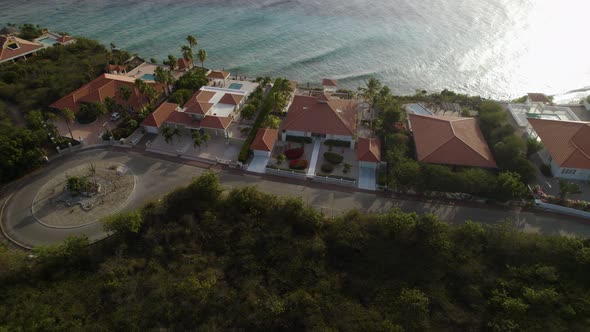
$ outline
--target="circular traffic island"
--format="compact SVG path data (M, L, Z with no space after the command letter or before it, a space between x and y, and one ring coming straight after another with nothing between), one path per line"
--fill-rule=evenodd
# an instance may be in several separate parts
M31 209L34 217L41 223L49 227L60 228L74 228L84 226L95 222L122 209L126 204L135 189L135 178L131 171L124 165L116 163L104 162L98 162L81 165L70 169L50 179L39 191L33 201Z

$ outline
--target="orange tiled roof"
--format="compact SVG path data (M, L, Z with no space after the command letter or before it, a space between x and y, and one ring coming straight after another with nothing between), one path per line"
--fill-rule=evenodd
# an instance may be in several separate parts
M307 96L295 96L287 114L284 124L284 129L287 130L308 132L320 134L327 134L348 136L352 136L356 133L357 127L357 102L353 100L328 100L325 102L320 102L319 98Z
M22 56L43 48L43 45L25 40L11 35L0 35L0 62L14 58ZM17 45L19 48L13 49L8 47L10 45Z
M94 102L103 102L107 97L115 99L116 102L122 105L128 105L136 108L148 102L147 98L140 93L138 89L134 86L135 78L120 75L108 74L105 73L71 93L67 95L50 105L51 108L60 109L68 108L76 112L81 103L85 102L89 103ZM122 86L126 86L131 89L132 94L128 101L122 99L119 95L119 91ZM149 85L153 87L156 91L163 92L163 85L153 82L145 82Z
M468 166L490 168L495 168L496 164L489 148L481 132L476 119L472 118L445 117L427 116L414 114L410 114L410 120L415 142L417 154L417 159L422 162L440 164Z
M322 84L324 86L329 86L336 87L337 85L337 81L332 79L323 79Z
M216 93L212 91L199 90L190 98L195 98L197 101L202 102L208 103L214 97Z
M70 36L66 35L64 36L63 36L57 39L57 42L63 44L68 42L72 40L74 40L74 38Z
M207 76L208 78L217 79L227 79L230 75L230 73L223 71L211 71Z
M192 118L190 115L183 112L173 111L164 122L170 124L178 124L187 126L190 125L195 128L199 128L200 126L199 121Z
M370 162L377 163L381 161L381 146L379 140L377 139L359 138L356 145L357 149L357 159L360 161Z
M148 126L160 128L163 123L166 122L169 117L174 113L180 113L175 111L179 104L164 102L153 112L148 115L141 124L143 126Z
M560 167L567 168L590 169L590 122L576 122L566 121L537 119L529 118L529 122L542 141L546 149L551 155L553 159Z
M255 138L251 145L251 150L267 151L269 152L273 150L274 145L278 138L278 129L260 128L257 133Z
M228 117L206 116L205 116L201 122L201 127L205 128L216 129L226 130L232 122L232 118Z
M241 95L233 94L229 93L225 93L219 101L219 103L231 105L239 105L239 104L243 99L244 97Z

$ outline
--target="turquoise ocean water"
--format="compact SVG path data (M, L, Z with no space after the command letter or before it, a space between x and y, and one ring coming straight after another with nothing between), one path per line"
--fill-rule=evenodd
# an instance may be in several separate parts
M378 77L398 93L412 93L419 88L434 91L446 88L494 98L514 97L532 91L560 94L590 85L590 65L586 14L590 11L590 1L574 0L332 0L221 0L217 1L185 0L64 0L44 1L0 0L0 23L37 23L56 31L65 31L98 39L107 44L113 42L119 47L161 61L170 53L179 56L184 37L189 33L199 37L199 48L205 48L209 55L207 67L222 68L243 75L279 75L305 82L316 82L325 77L337 78L343 86L354 88L370 75Z

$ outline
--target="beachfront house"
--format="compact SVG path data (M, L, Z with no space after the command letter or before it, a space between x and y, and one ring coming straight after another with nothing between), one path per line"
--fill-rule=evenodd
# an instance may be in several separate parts
M172 114L179 108L179 104L164 102L155 110L146 117L141 124L141 125L147 133L158 134L160 129L165 123Z
M310 96L295 96L288 110L287 116L283 123L282 140L284 141L290 136L311 137L315 139L330 139L350 142L352 149L355 145L355 139L357 128L357 111L358 105L355 100L332 99L329 94L324 93L318 97Z
M531 136L536 136L532 127L529 122L530 119L548 119L568 121L580 121L579 117L568 107L546 105L542 96L535 96L538 94L534 94L532 98L530 97L525 104L518 104L510 103L507 108L517 128L521 133L525 133Z
M148 98L141 93L134 85L135 79L131 77L109 74L105 73L71 93L67 95L50 105L51 108L58 109L63 109L68 108L77 113L80 106L85 103L91 103L104 102L106 98L114 99L117 103L131 110L138 110L149 103ZM125 100L120 95L120 89L124 86L128 87L132 93L129 99ZM163 85L153 82L145 82L154 88L158 92L163 93L164 89Z
M539 139L545 148L538 153L545 164L550 165L553 176L559 178L577 180L590 180L590 122L571 121L567 121L544 119L528 119L536 134L533 138Z
M9 61L13 63L21 59L26 59L28 55L33 55L39 50L44 48L43 44L37 43L22 39L12 35L0 35L0 64L5 63Z
M207 75L207 77L209 84L218 87L225 87L230 76L230 72L211 70Z
M180 71L186 72L192 68L192 62L181 57L177 61L177 69Z
M525 104L530 105L536 104L540 104L547 105L551 103L551 101L545 94L539 93L528 93L527 96L527 100L526 98Z
M75 43L77 41L73 37L66 35L62 35L49 31L45 31L42 35L34 39L34 41L45 46L43 47L51 47L55 45L67 45Z
M337 81L333 79L323 79L322 83L323 91L329 93L333 93L337 91Z
M441 164L455 166L464 166L486 168L496 168L496 163L479 127L476 119L472 118L450 117L434 116L415 114L409 114L409 121L415 144L417 160L424 163Z

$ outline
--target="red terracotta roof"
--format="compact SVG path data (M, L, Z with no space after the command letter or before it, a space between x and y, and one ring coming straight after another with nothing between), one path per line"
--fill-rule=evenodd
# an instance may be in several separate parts
M208 103L214 97L216 93L212 91L198 90L193 96L192 98L195 98L197 101L202 102Z
M208 78L217 79L227 79L230 75L230 73L229 72L221 71L211 71L207 76Z
M242 100L244 98L242 95L227 93L225 93L219 101L219 103L223 104L234 105L239 105L239 104Z
M332 79L323 79L322 84L324 86L329 86L336 87L337 85L337 81Z
M377 163L381 161L381 146L379 140L375 139L359 138L356 145L357 149L357 159L360 161Z
M410 114L410 122L414 136L418 161L429 163L468 166L490 168L495 168L496 164L489 148L484 139L476 119L472 118L443 117L427 116L414 114Z
M278 129L260 128L257 133L255 138L251 145L251 150L266 151L271 152L278 138Z
M22 56L43 48L43 45L25 40L11 35L0 35L0 62ZM18 48L13 49L8 46L10 45L14 45Z
M186 126L190 126L195 128L199 128L200 124L198 120L193 119L190 115L183 112L173 111L164 122L168 124L177 124Z
M205 116L201 122L201 127L204 128L217 129L226 130L232 122L232 118L228 117L206 116Z
M532 102L547 103L551 102L550 101L546 95L541 93L528 93L528 99Z
M153 112L148 115L141 124L143 126L148 126L160 128L163 123L166 122L169 117L174 113L180 113L174 111L178 106L178 104L164 102Z
M63 44L68 42L74 40L74 38L70 36L64 35L66 36L63 36L57 39L57 42Z
M295 96L287 114L284 124L284 129L287 130L308 132L320 134L327 134L348 136L352 136L356 133L357 125L357 102L353 100L329 100L326 102L319 102L319 98L307 96Z
M189 69L191 64L191 62L181 57L177 61L177 65L180 70L187 69Z
M528 120L531 125L542 141L543 144L554 160L560 167L567 168L590 169L590 122L577 122L539 119L529 118Z
M147 98L140 93L138 89L134 86L135 79L130 77L105 73L71 93L67 95L50 105L51 108L60 109L68 108L76 112L81 103L85 102L89 103L94 102L103 102L107 97L112 98L118 103L125 106L128 105L136 108L148 102ZM126 86L131 89L132 94L128 101L122 99L119 95L119 91L122 86ZM153 82L145 82L159 92L163 92L163 85Z

